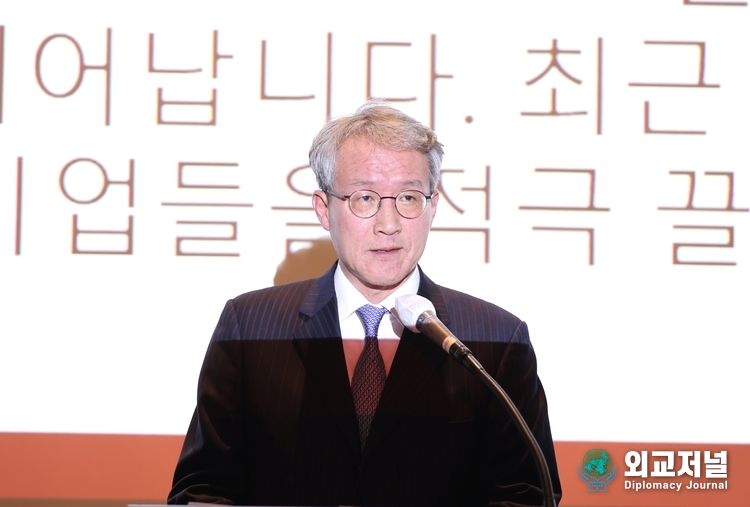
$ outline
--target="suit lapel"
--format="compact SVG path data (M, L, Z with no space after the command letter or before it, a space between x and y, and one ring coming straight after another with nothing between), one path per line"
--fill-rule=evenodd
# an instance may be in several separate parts
M338 311L333 282L335 266L315 282L300 308L300 316L301 323L294 333L293 337L296 349L307 371L309 383L318 390L328 409L349 443L356 452L360 451L359 436L354 407L343 350L338 315Z
M366 449L374 447L385 438L403 414L409 413L410 406L429 383L434 383L448 357L442 350L429 339L420 333L414 333L406 329L401 338L369 435ZM418 294L430 300L436 308L436 315L448 326L449 320L444 302L438 286L423 274L420 268L421 279Z
M315 282L300 308L300 324L293 336L296 349L307 371L310 381L318 390L353 451L360 453L360 444L353 400L343 351L333 279L336 265ZM447 358L447 354L422 334L414 333L406 329L401 339L372 426L365 451L378 445L388 434L401 417L407 413L426 385L435 380ZM437 317L449 326L450 321L440 288L420 271L420 285L418 294L430 300L435 307Z

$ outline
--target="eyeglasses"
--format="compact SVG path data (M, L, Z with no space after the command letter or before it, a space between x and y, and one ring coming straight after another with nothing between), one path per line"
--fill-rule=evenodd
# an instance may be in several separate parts
M425 211L428 201L434 196L425 194L417 190L406 190L399 193L395 196L380 196L377 192L370 190L359 190L349 195L343 195L329 190L327 193L333 196L349 202L349 207L353 214L360 218L369 218L375 215L379 211L382 199L393 199L395 208L400 215L405 218L412 219L419 217Z

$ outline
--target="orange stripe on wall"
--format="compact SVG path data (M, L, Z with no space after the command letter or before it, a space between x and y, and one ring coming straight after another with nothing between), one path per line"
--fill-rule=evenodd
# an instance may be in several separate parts
M556 442L555 446L559 471L563 488L563 500L560 506L593 507L729 507L750 506L750 483L747 479L750 474L750 445L732 444L656 443ZM726 449L728 453L727 460L728 490L686 490L687 483L691 480L718 482L723 482L723 479L705 479L702 471L700 480L685 476L665 478L651 478L625 477L625 454L630 451L652 451L675 451L675 469L679 470L681 463L676 451L694 451L701 450L701 470L703 471L703 451L719 452ZM585 453L594 448L600 448L609 452L617 469L617 475L607 486L608 492L589 492L587 485L578 475ZM632 489L625 489L625 480L645 480L649 482L679 482L683 484L679 492L672 490L642 490L637 492ZM653 471L653 464L649 462L649 471Z
M126 435L6 433L0 433L0 498L77 499L105 499L138 498L166 499L184 436Z
M556 442L557 461L563 485L564 497L560 507L586 506L617 507L705 507L750 505L750 481L745 480L750 474L750 445L700 444L655 444L588 442ZM170 488L174 469L184 436L0 433L0 498L35 499L165 499ZM624 489L624 481L634 479L623 475L625 454L632 450L673 450L728 451L728 490L709 490L687 491L684 484L681 491L636 491ZM607 493L592 493L578 476L578 469L586 452L593 448L603 448L609 452L618 468L617 477L609 484ZM686 484L690 478L682 477L663 480Z

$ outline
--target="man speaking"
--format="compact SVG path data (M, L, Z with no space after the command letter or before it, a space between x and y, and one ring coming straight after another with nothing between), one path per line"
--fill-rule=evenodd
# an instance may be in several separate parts
M197 404L175 472L169 503L203 502L248 505L361 505L405 506L542 505L540 480L531 453L505 410L480 381L423 335L404 328L392 311L397 297L416 293L432 301L438 318L473 351L475 356L512 398L538 441L549 464L558 502L561 494L544 392L536 372L536 361L525 323L497 306L435 284L418 267L439 200L438 187L443 150L433 131L386 104L370 101L353 115L328 122L314 139L309 158L320 189L313 192L313 207L322 226L329 232L339 261L322 277L242 294L227 303L210 342L199 379Z

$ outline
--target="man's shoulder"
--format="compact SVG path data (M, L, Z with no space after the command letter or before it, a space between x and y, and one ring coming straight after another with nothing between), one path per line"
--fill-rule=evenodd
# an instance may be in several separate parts
M267 339L268 334L279 337L290 337L299 324L299 312L305 312L306 305L315 304L319 299L313 296L320 291L320 279L310 279L246 292L230 300L226 304L214 334L213 341Z
M239 295L232 299L235 306L242 307L260 305L275 305L282 300L289 301L287 300L303 301L320 279L313 278L264 288L250 291Z
M453 328L464 330L471 330L476 340L476 331L484 331L488 340L496 340L498 335L507 336L514 334L518 328L526 325L520 318L501 307L493 303L460 291L442 286L436 286L442 297L446 311Z

